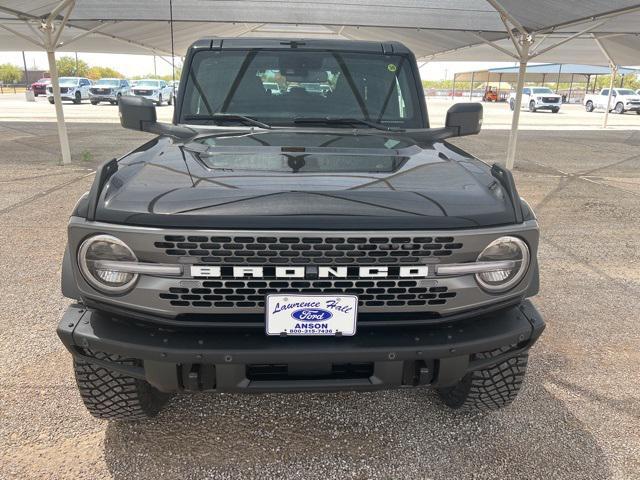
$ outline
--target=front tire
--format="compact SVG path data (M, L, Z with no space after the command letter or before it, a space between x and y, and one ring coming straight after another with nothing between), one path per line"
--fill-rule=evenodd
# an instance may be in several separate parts
M157 106L161 106L163 101L162 99L162 95L160 93L158 99L158 100L156 104Z
M101 419L128 421L145 419L157 415L171 396L170 394L160 392L146 382L83 360L74 359L74 371L77 385L85 406L94 417ZM136 361L114 354L87 351L87 354L99 360L129 365L136 365Z
M552 113L554 113L554 114L559 112L560 109L558 108L554 108L553 110L552 108Z
M614 109L617 114L624 114L625 110L624 109L624 105L620 102L616 104L615 109Z
M485 369L473 371L464 376L455 386L438 389L438 393L445 404L451 408L480 411L493 411L507 406L513 402L521 387L526 371L528 354L524 353L503 361L494 366ZM485 359L499 356L513 347L504 347L496 350L473 355L475 359Z
M594 110L594 105L592 101L587 101L586 105L585 106L585 110L588 112L593 112Z
M98 105L99 103L100 102L96 100L92 100L89 102L93 105Z
M535 102L534 101L530 101L529 106L529 111L533 113L536 112Z
M168 102L168 104L170 107L173 103L173 95L170 95Z
M80 104L82 100L82 98L80 92L76 92L74 98L73 103L76 104Z
M49 97L48 100L50 104L54 104L55 101L53 97Z
M514 111L515 109L515 102L512 98L509 102L509 106L511 111Z

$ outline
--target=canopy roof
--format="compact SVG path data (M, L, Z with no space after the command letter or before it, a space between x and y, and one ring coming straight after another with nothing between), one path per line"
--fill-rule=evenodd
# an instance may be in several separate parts
M588 78L598 75L609 75L612 71L607 67L591 65L567 64L542 64L527 66L525 77L525 82L569 82L572 80L579 82L586 82ZM461 72L454 75L455 81L498 82L516 82L518 78L518 67L504 67L470 72ZM621 68L617 70L619 75L640 74L640 69Z
M588 28L585 34L558 49L551 50L538 58L543 61L582 61L606 65L610 62L590 36L597 34L619 65L638 64L640 47L640 2L636 0L482 0L368 0L346 3L341 0L288 0L172 0L172 10L169 0L137 0L133 2L118 0L76 0L69 16L57 50L114 53L151 53L168 56L172 51L169 20L174 16L174 52L181 56L193 41L205 36L245 36L328 37L369 40L395 40L404 42L420 59L440 55L443 60L511 60L507 54L483 42L488 41L508 50L514 50L507 35L511 29L547 36L545 47ZM61 0L0 0L0 36L0 50L32 50L38 41L37 30L41 19L47 17ZM507 29L500 16L505 12L510 25Z

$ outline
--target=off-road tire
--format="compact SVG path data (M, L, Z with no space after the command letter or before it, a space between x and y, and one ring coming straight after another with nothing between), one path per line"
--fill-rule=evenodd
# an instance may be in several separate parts
M160 392L146 382L83 360L74 359L74 371L77 385L85 406L94 417L101 419L127 421L140 420L152 417L158 414L171 395L166 393ZM87 351L87 355L94 357L99 360L121 363L127 365L136 365L136 360L113 354L98 352Z
M594 110L594 105L592 101L587 101L587 103L585 105L585 110L588 112L593 112Z
M480 411L492 411L508 406L516 397L519 391L526 372L528 354L524 353L506 360L490 368L474 371L465 375L459 383L453 386L438 389L438 393L445 404L451 408ZM501 355L513 347L504 347L496 350L473 355L476 360L491 358Z
M619 102L618 102L615 107L614 110L617 114L624 114L624 112L625 112L623 103Z

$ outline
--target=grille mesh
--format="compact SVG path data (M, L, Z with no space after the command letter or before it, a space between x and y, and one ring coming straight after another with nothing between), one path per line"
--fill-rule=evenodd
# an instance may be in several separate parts
M155 242L154 246L170 256L195 257L202 263L237 265L259 265L263 264L286 265L302 265L307 264L330 265L361 264L414 264L423 262L426 257L445 257L462 248L463 244L455 241L455 237L387 237L383 236L369 237L292 237L215 236L184 236L166 235L163 242Z
M358 296L360 306L377 307L391 307L445 305L447 300L456 296L456 292L449 292L447 287L441 286L430 287L420 286L420 280L388 279L356 280L269 280L235 279L229 280L203 281L201 287L190 288L174 287L165 292L159 294L160 298L167 300L172 306L195 307L231 307L250 308L263 307L265 295L275 293L340 294L349 294Z

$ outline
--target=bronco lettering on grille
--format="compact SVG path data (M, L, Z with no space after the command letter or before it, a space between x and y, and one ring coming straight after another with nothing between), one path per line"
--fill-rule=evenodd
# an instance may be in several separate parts
M429 274L429 267L424 265L402 266L372 266L350 267L320 267L290 266L283 267L259 266L221 266L191 265L190 270L191 276L195 278L243 278L247 277L254 278L383 278L390 277L413 278L427 278Z

